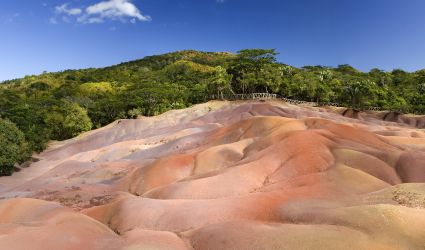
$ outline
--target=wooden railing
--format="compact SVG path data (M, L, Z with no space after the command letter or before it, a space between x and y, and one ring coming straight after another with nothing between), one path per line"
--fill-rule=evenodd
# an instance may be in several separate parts
M251 93L249 94L238 94L221 96L215 95L210 96L210 100L261 100L281 100L288 103L296 105L305 105L315 107L333 106L334 107L343 107L350 108L358 110L367 111L386 111L390 112L405 113L401 110L388 110L381 107L361 106L353 106L345 105L333 102L311 102L293 99L287 98L276 94L264 93Z
M238 94L234 96L235 99L240 100L268 100L277 99L277 94L263 93L253 93L251 94Z

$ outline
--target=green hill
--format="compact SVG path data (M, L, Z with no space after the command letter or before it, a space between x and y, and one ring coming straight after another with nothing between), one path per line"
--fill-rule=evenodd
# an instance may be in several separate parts
M28 152L43 150L48 140L64 140L75 136L82 132L105 125L119 118L134 118L140 115L151 116L173 109L182 108L205 101L212 95L224 97L229 94L261 92L273 92L283 96L307 101L334 102L358 108L376 106L388 109L419 113L425 113L425 70L410 73L399 70L388 72L375 69L367 73L359 71L348 65L341 65L335 68L319 66L309 66L302 68L297 68L276 62L276 52L272 50L253 49L241 51L237 54L219 52L182 51L149 57L104 68L94 68L47 73L6 81L0 84L0 118L14 123L25 136ZM11 143L0 138L0 147L7 147Z

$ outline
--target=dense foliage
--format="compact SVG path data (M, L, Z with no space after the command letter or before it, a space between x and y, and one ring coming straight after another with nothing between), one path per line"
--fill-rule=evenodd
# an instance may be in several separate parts
M29 154L28 148L26 143L24 134L16 127L17 126L8 120L0 119L0 175L9 175L13 170L16 162L21 162L25 160Z
M359 71L348 65L341 65L337 67L311 66L297 68L276 62L276 50L252 49L240 51L236 54L226 53L212 53L193 51L184 51L149 57L139 60L99 69L67 70L62 72L41 74L3 82L0 86L0 117L12 121L24 134L30 150L41 151L49 140L64 140L75 136L82 132L103 126L117 119L124 118L134 118L140 115L149 116L156 115L171 109L182 108L208 100L213 95L217 98L224 98L229 95L245 93L263 92L276 93L283 96L300 100L322 102L336 102L348 106L359 108L374 106L392 110L399 110L407 112L425 113L425 70L409 73L398 69L390 72L374 69L367 73Z

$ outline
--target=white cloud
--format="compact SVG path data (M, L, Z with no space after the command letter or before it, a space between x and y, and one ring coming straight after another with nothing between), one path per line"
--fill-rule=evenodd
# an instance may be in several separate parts
M74 15L78 15L82 14L82 10L79 8L68 8L68 3L64 4L61 5L55 7L55 13L59 14Z
M95 15L100 17L104 19L113 19L127 17L137 19L140 21L149 21L151 17L142 15L138 8L132 3L128 0L109 0L107 1L103 1L93 5L87 7L86 12L89 15Z
M82 8L69 8L67 3L56 7L55 12L56 16L62 15L62 20L64 20L63 16L70 17L74 17L74 20L80 23L91 24L98 23L102 23L107 20L118 20L125 23L126 22L136 23L138 21L149 21L151 20L150 16L144 15L140 11L137 6L132 3L131 0L105 0L107 1L102 1L95 4L91 5L84 9ZM69 18L65 18L65 20L70 20Z

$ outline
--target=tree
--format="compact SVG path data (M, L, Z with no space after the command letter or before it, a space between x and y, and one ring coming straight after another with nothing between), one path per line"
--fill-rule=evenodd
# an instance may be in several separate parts
M306 74L300 72L293 75L288 82L288 83L285 89L286 89L286 94L283 93L283 95L292 98L302 100L311 100L312 94L309 92L311 83L305 78L308 78Z
M227 92L232 92L231 85L231 81L232 77L231 75L227 73L226 69L218 65L212 75L212 77L208 85L210 92L212 92L218 96L219 98L224 99L224 93Z
M353 75L353 76L361 72L358 71L358 70L351 66L347 64L341 64L343 65L339 65L335 70L338 72L342 73L344 75Z
M366 79L367 80L361 79L350 79L350 80L346 82L346 92L349 97L350 97L351 101L351 105L356 106L363 106L364 103L366 99L367 98L371 99L375 89L374 89L376 85L373 81Z
M382 87L390 85L392 83L392 79L391 74L377 68L373 68L368 74L372 79L372 80L378 84L378 86Z
M17 128L15 124L8 120L0 119L0 175L10 175L13 171L15 163L22 162L26 160L29 155L28 146L25 140L24 134Z
M87 110L83 109L83 108L76 104L70 104L65 106L67 110L65 119L63 121L63 127L67 135L67 139L70 138L74 137L78 135L83 132L85 132L91 130L92 126L93 126L91 121L89 117L88 118Z
M333 79L333 72L328 68L320 67L318 74L317 72L317 77L318 81L312 81L315 83L314 88L314 97L315 101L319 103L323 101L324 101L328 102L333 95L334 94L330 85Z
M258 82L258 80L256 72L252 71L243 71L240 78L238 78L239 82L240 87L241 85L242 93L244 94L249 92L250 93L256 92L255 91L255 86Z
M51 133L51 128L47 126L44 122L45 116L52 102L57 102L56 100L52 100L47 98L27 99L23 98L23 99L16 100L16 102L12 108L6 113L4 117L6 117L14 123L15 123L20 130L25 134L25 138L28 143L31 150L39 152L44 150L46 143L49 141Z
M40 81L36 81L38 82L31 83L28 87L26 91L26 92L28 96L33 95L35 96L33 97L37 97L38 93L41 93L50 89L50 87L47 83Z
M74 103L70 103L66 102L63 106L57 106L53 107L51 111L46 115L45 121L46 125L52 128L52 139L58 140L62 140L71 138L76 136L83 132L88 131L92 128L92 122L88 116L87 111L78 105Z
M274 93L278 93L283 82L283 69L280 65L276 64L272 64L270 63L263 65L263 66L258 73L258 77L257 75L258 80L257 84L261 85L259 86L261 90L261 92L264 88L266 93L267 92L271 91Z
M88 114L92 122L96 128L106 125L112 122L117 119L121 119L127 117L125 116L126 110L126 103L134 102L130 95L116 94L118 95L109 95L103 98L98 100L94 103L88 109Z
M392 80L393 85L398 86L404 85L405 84L409 82L411 77L409 73L401 69L394 69L391 73L391 74L393 81Z
M185 86L190 86L199 83L201 79L204 79L208 77L208 75L215 71L216 68L192 62L191 61L179 60L165 67L161 71L160 77L162 82L166 82L169 81L173 83L178 83Z
M260 66L264 64L273 63L277 62L276 61L276 57L278 54L275 49L244 49L246 50L242 50L238 51L238 58L242 60L248 61Z
M273 92L278 92L283 82L283 78L285 70L289 70L288 68L276 63L276 56L278 53L273 49L250 49L248 50L243 50L239 51L237 57L229 67L229 71L233 76L233 84L235 88L243 93L250 92L262 91L269 92L270 90Z

